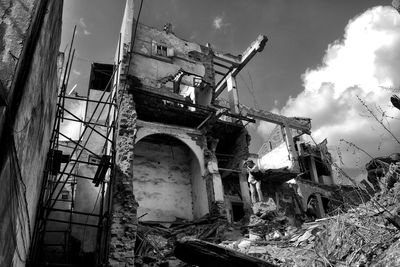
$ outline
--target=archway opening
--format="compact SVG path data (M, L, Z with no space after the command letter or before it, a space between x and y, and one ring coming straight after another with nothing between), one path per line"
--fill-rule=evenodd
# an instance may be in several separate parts
M140 139L135 146L135 154L133 162L133 188L135 196L139 204L138 215L141 221L171 222L182 219L185 220L191 220L199 218L209 212L206 187L202 174L198 158L188 146L177 138L166 134L153 134Z

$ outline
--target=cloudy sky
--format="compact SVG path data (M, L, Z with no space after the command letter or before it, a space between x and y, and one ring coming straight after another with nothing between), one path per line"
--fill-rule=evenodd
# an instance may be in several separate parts
M353 142L374 156L389 154L400 150L400 145L372 116L369 109L400 139L400 112L392 109L389 100L391 88L400 88L400 54L400 15L390 7L390 0L203 0L144 0L140 22L161 29L166 22L172 22L175 34L182 38L203 44L210 43L218 50L240 55L259 34L267 35L269 40L263 52L253 59L238 77L240 102L249 106L272 111L289 116L311 117L314 137L318 142L327 137L330 147L341 150L347 168L362 168L368 158L339 140L343 139ZM112 63L121 22L125 0L65 0L62 49L67 48L74 24L78 29L75 46L78 53L71 78L70 89L77 83L76 92L86 94L90 61ZM271 125L263 123L248 127L253 137L251 148L256 153L267 135ZM140 0L135 2L137 13Z

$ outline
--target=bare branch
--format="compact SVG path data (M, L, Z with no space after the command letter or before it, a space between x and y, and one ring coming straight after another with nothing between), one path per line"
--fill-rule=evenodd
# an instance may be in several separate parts
M368 106L359 96L356 96L357 98L366 109L374 118L391 136L395 139L398 144L400 144L400 142L396 137L387 127L376 115Z

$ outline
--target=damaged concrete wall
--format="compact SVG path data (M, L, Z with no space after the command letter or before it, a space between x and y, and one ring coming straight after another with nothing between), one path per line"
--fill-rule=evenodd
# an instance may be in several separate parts
M141 193L148 188L141 187L135 177L142 166L135 165L135 161L140 161L140 153L147 157L151 157L148 150L150 145L146 142L140 142L150 135L156 133L168 134L180 140L186 145L185 152L179 148L181 155L177 165L184 165L185 171L179 170L171 165L166 156L159 161L165 167L162 179L162 184L172 186L166 180L169 174L173 175L175 180L173 191L182 187L182 177L191 176L190 186L185 179L185 194L184 201L191 202L192 218L200 217L208 212L208 203L203 176L205 172L202 134L194 130L190 131L181 127L163 125L155 127L149 123L137 121L136 107L141 108L139 101L135 105L134 88L139 85L126 82L136 80L141 85L171 90L171 82L163 82L159 80L176 74L180 68L193 74L184 76L182 84L188 86L194 86L193 79L196 75L209 77L208 72L212 71L211 65L200 62L194 58L190 58L189 53L194 51L200 53L205 49L196 44L191 43L178 38L172 33L161 31L139 24L136 31L134 49L131 49L135 25L133 0L127 0L121 31L120 47L116 53L116 61L122 61L114 83L118 89L119 116L118 121L117 144L117 172L111 189L113 201L111 213L111 233L109 262L111 266L133 265L137 225L137 211L138 205L135 195L135 191L141 198ZM141 169L142 180L149 178L146 183L150 184L152 179L158 177L157 168L147 167ZM202 92L201 96L203 105L211 101L211 92L206 93ZM168 199L175 203L177 199L169 195ZM158 147L165 153L169 152L166 147ZM159 201L166 200L165 195L157 200ZM136 160L134 156L137 152L139 156ZM187 160L188 149L191 154ZM213 59L210 55L208 64ZM189 203L184 203L186 208ZM187 218L191 218L186 213ZM157 189L152 187L153 191Z
M261 170L274 169L284 168L286 167L290 168L293 166L293 162L290 160L290 156L286 142L282 133L281 126L277 125L274 129L265 143L263 147L264 150L260 156L259 162L259 166Z
M228 151L222 151L227 154L231 154L233 157L229 160L225 166L226 168L231 169L240 170L242 167L243 162L249 158L249 150L250 140L251 138L246 129L247 128L243 128L236 138L236 140L234 144L232 144L231 149ZM219 153L219 150L217 146L217 150Z
M116 148L117 152L116 165L116 172L110 185L110 192L112 200L112 206L110 212L110 219L108 222L110 226L110 232L108 258L110 266L134 265L134 250L136 238L137 224L137 209L138 205L133 192L133 172L131 164L133 160L133 153L136 131L136 120L137 116L132 95L128 94L126 90L128 86L125 82L128 71L129 59L128 51L131 43L134 8L133 0L127 0L121 27L121 35L115 57L115 61L120 63L117 74L114 81L117 91L117 100L119 104L119 117L117 123L117 140Z
M205 72L204 66L190 59L188 55L190 51L202 52L200 45L182 40L175 36L174 34L165 32L139 23L137 30L137 35L134 48L135 55L134 55L129 73L141 79L143 84L146 85L159 88L161 84L159 80L170 75L175 75L180 68L188 72L196 74L200 76L204 76ZM171 52L170 56L160 56L154 50L157 45L166 46ZM184 76L182 82L183 84L193 86L193 80L188 76Z
M283 142L268 153L260 157L259 162L260 169L264 170L271 169L275 169L284 168L286 167L290 169L294 163L290 160L290 156L285 142Z
M145 138L136 144L135 151L135 156L133 164L134 172L134 193L139 204L138 213L139 217L143 216L141 220L148 221L174 221L180 218L181 219L193 220L193 207L191 178L192 174L191 165L191 161L195 160L191 154L188 147L176 140L176 142L162 143L160 139L165 138L165 136L158 136L156 143L149 138L157 138L153 135Z
M1 110L1 123L8 119L3 116L8 112L14 120L3 125L1 139L12 145L11 137L15 143L15 155L13 145L2 146L2 156L6 161L1 170L0 181L2 185L0 189L0 223L1 227L0 236L0 266L24 266L29 252L30 240L34 225L37 205L51 132L55 116L58 79L58 60L61 35L61 20L63 1L36 1L32 0L10 1L1 0L0 5L2 19L0 26L0 79L7 91L8 99L8 107Z
M232 155L232 157L224 164L219 163L219 166L229 169L238 170L242 170L244 161L248 159L250 154L249 153L250 136L245 128L243 128L236 138L234 143L229 150L225 151L225 150L222 151L217 147L218 152ZM233 188L239 195L242 202L244 210L248 213L250 213L251 208L251 201L247 179L247 173L244 169L243 172L238 174L234 173L225 172L222 179L224 190L225 195L233 194L226 191L227 188ZM232 217L232 203L231 198L227 197L226 196L225 201L226 209L228 213L228 218ZM224 179L227 175L231 175L234 174L238 175L237 179L228 178Z
M125 83L121 83L119 87L119 95L118 99L122 99L119 106L119 126L117 136L117 148L116 171L114 179L111 185L112 202L111 219L110 223L111 227L111 234L109 256L109 265L114 266L133 265L134 261L134 251L137 227L137 209L138 205L133 190L133 170L132 165L134 153L134 148L136 129L136 113L132 95L124 92Z
M211 103L213 95L212 87L215 83L214 79L215 73L212 62L213 58L212 51L207 47L178 38L174 33L159 30L139 23L137 29L132 61L129 72L132 75L140 79L141 83L145 86L168 89L169 91L173 91L173 79L180 69L185 72L180 83L180 94L185 97L190 97L192 101L198 104L207 106Z
M134 191L139 203L138 215L148 213L142 220L174 221L175 217L189 219L198 218L208 213L208 207L206 187L203 177L204 173L204 160L202 144L200 141L202 137L201 133L192 129L142 121L138 121L137 128L134 167ZM170 135L181 142L173 142L169 145L163 144L162 138L157 142L143 144L147 137L157 136L162 133L166 140ZM153 196L147 195L153 192ZM181 214L184 210L185 215Z

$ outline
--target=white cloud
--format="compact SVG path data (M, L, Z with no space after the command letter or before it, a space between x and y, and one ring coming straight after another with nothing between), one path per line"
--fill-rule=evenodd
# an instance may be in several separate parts
M216 29L220 29L222 26L222 19L223 21L222 17L218 17L217 15L216 19L215 17L213 21L213 25Z
M60 128L60 132L69 138L73 140L78 140L80 136L82 130L84 126L79 122L69 120L65 120L61 124ZM86 106L84 101L67 100L65 104L67 110L76 116L83 120L85 114ZM65 115L67 118L76 119L73 116L66 112ZM60 136L60 140L63 141L67 140L67 138L63 136Z
M80 18L79 21L79 23L83 31L84 35L90 35L91 33L91 32L87 30L87 26L85 22L84 18Z
M230 23L225 22L225 20L224 15L220 15L222 16L216 16L213 20L213 27L217 30L219 30L230 25Z
M75 69L72 70L73 74L78 75L78 76L81 75L81 72L80 72Z
M312 69L307 69L302 76L304 89L299 95L290 98L279 113L289 116L308 117L312 119L312 128L313 136L319 141L327 137L330 146L339 146L341 138L354 142L374 156L389 154L400 150L400 146L371 116L357 98L357 95L366 102L370 109L379 114L379 107L386 111L388 116L400 118L399 111L392 107L389 98L392 93L381 86L400 88L400 15L391 7L374 7L349 21L342 40L337 40L329 45L326 51L321 65ZM361 169L369 159L363 155L357 159L352 155L352 151L344 149L342 153L346 162L353 167L358 164ZM400 120L387 118L383 121L389 124L393 133L399 136L400 130ZM258 130L259 133L266 133L266 124L261 124Z
M87 26L83 18L81 18L80 17L79 22L82 28L87 28Z

